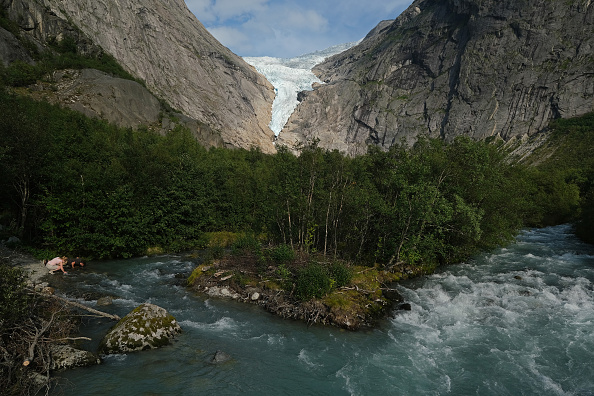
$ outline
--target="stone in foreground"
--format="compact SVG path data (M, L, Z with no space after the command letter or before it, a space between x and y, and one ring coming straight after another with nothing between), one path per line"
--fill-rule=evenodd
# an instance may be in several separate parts
M181 328L174 317L164 309L155 305L146 303L139 306L119 321L108 333L102 341L99 347L99 353L106 354L126 353L136 351L158 348L169 344L170 339L181 332Z
M66 345L53 345L51 351L52 355L51 368L52 370L71 369L77 367L86 367L102 363L98 356L88 351L79 349Z

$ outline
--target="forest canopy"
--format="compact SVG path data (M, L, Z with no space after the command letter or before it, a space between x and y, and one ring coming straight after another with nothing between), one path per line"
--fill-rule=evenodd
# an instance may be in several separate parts
M421 139L413 148L397 145L386 152L371 147L367 154L353 159L318 147L315 141L301 148L299 157L280 146L277 154L266 155L257 150L204 149L187 131L179 127L164 136L145 128L122 129L59 107L1 91L0 96L0 138L1 192L0 223L35 247L43 246L47 251L98 258L127 257L145 254L148 248L158 246L169 252L203 246L205 233L216 231L248 232L262 236L267 241L365 263L448 263L458 261L480 250L496 247L509 241L521 227L573 220L583 199L592 194L587 172L578 180L569 173L554 173L542 168L511 163L502 145L474 141L461 137L448 144L436 139Z

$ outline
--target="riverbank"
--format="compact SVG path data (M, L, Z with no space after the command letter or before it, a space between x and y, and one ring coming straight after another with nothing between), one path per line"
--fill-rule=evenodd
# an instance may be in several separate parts
M0 285L0 298L2 302L0 320L0 335L2 336L0 360L0 388L10 394L38 394L49 391L53 385L53 374L57 370L100 364L100 358L95 354L77 347L76 342L87 338L78 336L78 327L80 323L80 317L72 308L72 302L54 295L55 291L51 284L51 277L62 277L58 275L50 275L42 261L25 252L7 247L3 243L0 247L0 259L2 263Z
M228 257L197 266L188 280L189 286L194 290L214 298L223 298L256 305L273 314L285 319L304 321L309 325L317 324L333 326L353 331L376 326L378 320L385 318L394 310L407 309L408 305L403 303L403 299L391 285L395 282L424 274L419 268L406 267L396 271L381 270L377 268L357 266L353 268L353 278L350 284L336 289L321 298L314 298L304 301L297 298L292 291L287 291L283 289L275 267L268 268L263 272L258 269L253 257L239 256L226 256ZM0 257L11 266L21 268L28 277L28 285L39 290L52 290L51 276L61 276L61 274L50 275L43 262L29 254L0 245Z
M37 259L30 254L6 247L2 244L0 244L0 257L3 262L11 266L21 268L28 277L29 283L31 285L38 285L44 282L44 277L50 273L43 264L43 261Z

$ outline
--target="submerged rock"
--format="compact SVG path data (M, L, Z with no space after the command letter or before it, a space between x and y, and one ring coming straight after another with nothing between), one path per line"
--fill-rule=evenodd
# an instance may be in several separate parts
M214 355L210 361L210 363L215 364L221 364L229 361L233 358L230 355L222 351L218 350L219 351L216 351Z
M108 333L102 341L99 347L99 352L104 354L125 353L135 351L158 348L169 344L170 339L181 332L181 328L174 317L164 309L155 305L146 303L139 306L119 321Z

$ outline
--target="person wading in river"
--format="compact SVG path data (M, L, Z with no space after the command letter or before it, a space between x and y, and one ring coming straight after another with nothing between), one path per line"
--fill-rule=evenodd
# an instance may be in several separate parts
M68 273L64 270L64 265L66 261L66 257L56 257L51 260L44 260L44 264L51 274L52 274L59 269L60 270L64 273Z
M77 258L68 258L66 263L69 264L67 263L71 264L72 268L74 269L75 266L78 265L82 267L86 266L80 257L75 257Z

